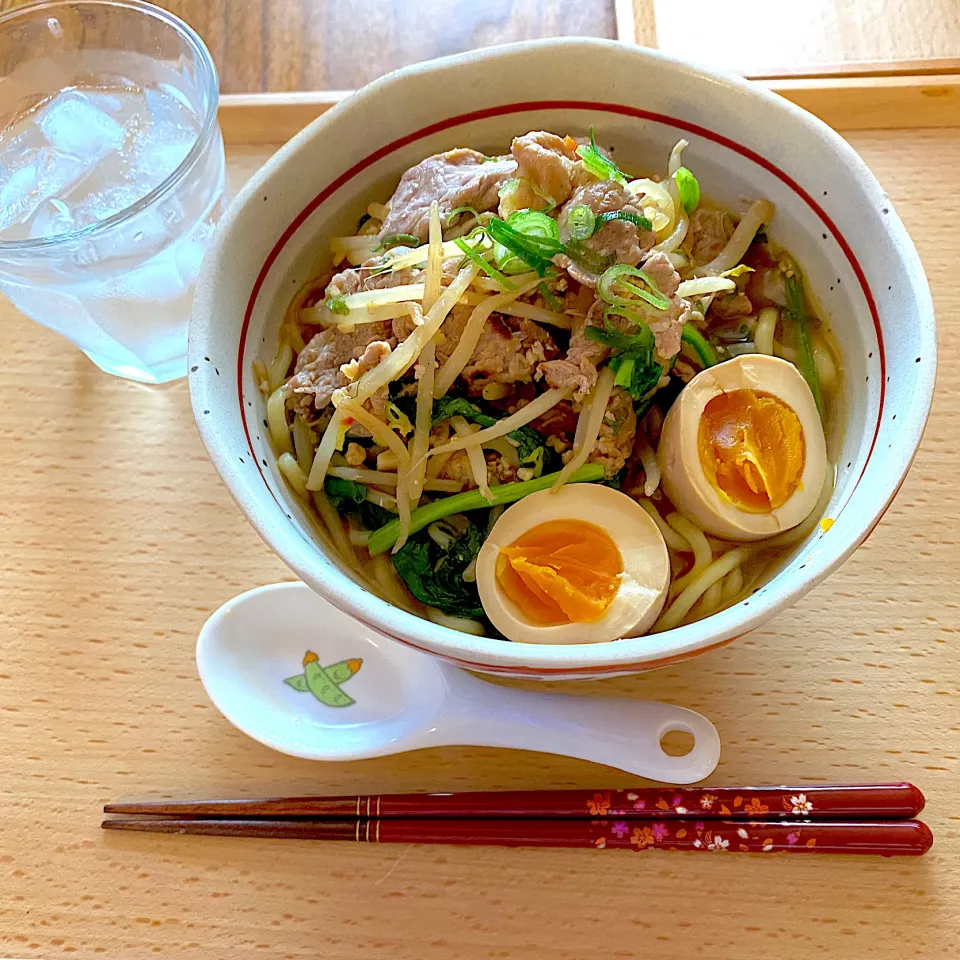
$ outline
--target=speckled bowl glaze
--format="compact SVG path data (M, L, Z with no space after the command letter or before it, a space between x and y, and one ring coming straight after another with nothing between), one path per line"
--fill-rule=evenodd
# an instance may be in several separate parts
M760 625L818 584L866 539L897 492L917 449L932 398L936 364L935 322L929 290L915 249L883 190L854 151L826 125L764 89L644 49L591 39L563 39L510 45L417 65L387 76L350 97L295 137L250 180L222 221L199 280L190 335L190 384L196 421L210 456L235 499L261 535L303 580L343 610L398 640L467 668L496 674L543 678L595 678L648 670L712 649ZM328 554L308 515L277 472L264 425L264 403L254 384L250 363L273 358L278 327L288 299L309 275L325 238L350 230L370 200L388 197L401 172L427 155L462 144L497 153L516 135L536 128L583 135L591 124L629 170L663 171L669 149L681 135L691 143L684 157L713 201L739 210L757 196L773 200L778 212L769 234L798 257L833 329L845 362L843 437L839 440L838 481L827 513L836 520L829 532L810 535L776 577L748 599L708 619L653 636L594 645L525 645L462 634L410 615L369 593Z

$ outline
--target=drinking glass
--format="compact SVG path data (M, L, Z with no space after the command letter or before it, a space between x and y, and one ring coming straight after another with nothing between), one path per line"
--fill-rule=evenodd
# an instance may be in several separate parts
M185 375L187 326L199 265L222 209L225 175L223 144L217 123L218 87L216 71L208 50L194 31L175 16L139 0L47 0L14 9L0 16L0 288L24 314L68 338L105 372L148 383L160 383Z

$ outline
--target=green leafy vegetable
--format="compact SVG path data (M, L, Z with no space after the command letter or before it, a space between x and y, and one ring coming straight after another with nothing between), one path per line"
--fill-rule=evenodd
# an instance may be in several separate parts
M809 317L800 273L796 264L791 261L786 261L781 264L788 272L785 281L785 298L786 304L784 316L791 324L794 332L798 357L797 365L812 392L821 420L824 414L824 407L819 374L815 360L809 327Z
M355 513L364 528L369 531L374 531L396 518L396 513L382 507L367 498L357 506Z
M613 161L602 153L596 144L594 126L590 127L590 144L577 146L577 153L584 168L593 175L602 180L612 180L622 184L627 182L626 176Z
M327 308L334 314L343 316L349 314L349 309L345 302L345 296L342 293L326 301Z
M413 511L411 515L411 535L436 521L455 514L514 502L533 493L549 489L560 474L551 473L533 480L490 486L492 502L485 499L479 490L473 490L439 499ZM399 535L400 525L399 520L393 520L373 533L368 543L368 549L371 557L384 553L394 545ZM597 482L605 476L602 464L588 464L575 471L566 482Z
M713 347L697 328L692 323L685 323L682 330L682 341L690 346L697 355L702 365L706 368L716 365L719 360Z
M657 386L665 368L654 359L655 339L646 323L641 317L623 308L610 308L606 314L604 327L588 326L584 330L588 338L601 343L616 351L607 364L615 374L614 383L627 391L635 401L641 401ZM635 329L631 332L618 331L609 321L609 316L612 312L625 316L635 324Z
M661 293L655 281L641 269L625 264L618 264L608 268L601 277L597 286L597 293L608 303L614 306L633 308L641 306L638 299L661 311L666 310L670 304L669 299ZM647 286L642 287L630 282L627 278L637 278ZM629 292L633 296L627 297L617 291L619 290Z
M367 488L362 484L332 476L327 476L324 481L324 490L331 504L338 510L343 504L352 504L359 505L367 499Z
M594 233L600 230L603 225L615 220L621 220L629 222L635 225L639 231L650 231L653 229L651 221L645 217L628 211L620 210L599 214L596 218Z
M681 204L688 215L692 214L699 204L701 195L698 180L688 168L680 166L675 175L675 180Z
M559 238L559 229L555 220L543 212L530 210L520 210L512 214L506 222L494 216L485 228L494 243L494 257L499 269L505 273L520 273L532 268L542 277L552 265L552 257L564 252L564 247Z
M481 530L468 519L466 532L459 535L457 529L446 524L444 537L433 537L430 530L423 530L408 539L404 546L392 556L394 566L412 594L422 602L452 616L478 618L484 616L475 582L464 581L463 573L474 560L484 540ZM438 539L447 545L442 546Z
M456 416L462 416L466 420L484 427L492 426L496 421L495 417L483 413L477 405L463 397L444 396L434 401L432 420L434 426L446 419Z
M490 276L507 289L512 290L517 288L511 280L498 270L478 253L476 248L471 248L464 238L457 238L453 241L464 253L468 259L474 263L484 272Z
M374 250L375 252L384 251L397 246L405 246L415 248L419 247L421 243L420 239L413 235L400 233L385 236Z
M571 237L580 240L588 239L596 231L596 218L591 208L584 204L577 204L566 213L566 225Z

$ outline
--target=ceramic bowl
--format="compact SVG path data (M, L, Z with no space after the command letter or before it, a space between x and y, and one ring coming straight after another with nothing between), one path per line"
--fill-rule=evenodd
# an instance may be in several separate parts
M417 65L375 81L321 117L286 145L247 183L224 218L207 255L197 290L190 336L190 383L195 416L212 461L252 525L301 578L340 608L398 640L470 669L507 675L549 678L588 678L642 671L702 653L759 626L818 584L865 540L895 495L917 450L932 396L936 361L935 323L929 290L915 249L880 185L846 142L816 119L760 87L640 48L592 39L562 39L505 46ZM595 645L525 645L459 633L408 614L368 592L328 554L310 518L278 474L264 423L264 402L254 384L251 361L273 359L279 322L288 299L314 269L323 239L352 229L369 200L387 197L403 171L427 155L460 145L501 153L514 136L535 128L584 135L592 124L628 170L662 171L674 141L684 136L691 144L683 156L713 201L739 210L757 196L771 199L778 209L770 234L798 258L832 326L845 361L843 435L839 443L837 484L827 512L836 522L828 532L811 534L778 575L747 600L704 620L653 636Z

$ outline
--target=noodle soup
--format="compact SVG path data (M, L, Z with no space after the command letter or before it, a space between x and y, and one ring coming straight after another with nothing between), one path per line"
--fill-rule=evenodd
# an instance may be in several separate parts
M695 172L684 166L682 139L655 176L637 177L594 140L536 131L514 137L508 153L487 157L465 146L426 158L405 173L392 196L371 198L354 234L328 240L330 269L306 282L287 307L273 363L254 362L279 469L292 489L310 506L332 550L381 597L411 612L462 631L534 644L602 642L664 630L711 615L749 596L823 519L835 476L826 441L840 429L841 359L793 257L766 237L776 211L761 197L742 210L723 210L704 201Z

